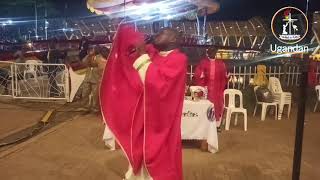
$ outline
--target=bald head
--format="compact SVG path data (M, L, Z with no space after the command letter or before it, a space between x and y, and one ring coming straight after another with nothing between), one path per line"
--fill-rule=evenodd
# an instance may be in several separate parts
M174 28L170 28L166 27L168 28L164 28L158 33L162 33L161 32L170 35L168 36L172 36L174 38L178 39L180 37L180 33L175 29Z
M162 51L168 51L174 49L178 47L180 38L180 34L176 29L170 28L163 28L156 36L154 42L155 47L159 50Z
M214 47L209 47L207 50L207 56L212 59L216 59L215 58L218 51L218 49Z

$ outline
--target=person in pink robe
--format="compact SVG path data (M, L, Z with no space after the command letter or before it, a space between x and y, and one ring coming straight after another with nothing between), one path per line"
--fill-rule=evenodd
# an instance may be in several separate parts
M317 75L317 62L316 62L312 60L310 60L308 74L308 83L309 87L315 88L314 87L318 84Z
M208 91L208 100L210 100L214 105L215 112L215 116L217 123L218 128L221 124L221 120L224 109L224 99L223 94L226 87L228 78L227 74L227 70L225 64L222 60L215 59L216 53L217 53L217 49L213 48L209 48L207 51L207 55L208 57L200 61L200 62L196 68L194 77L195 83L196 85L200 86L207 87Z
M172 29L164 29L157 35L154 41L154 45L159 52L155 51L151 46L144 46L143 42L143 38L140 33L134 31L134 26L125 25L121 25L116 35L112 49L101 85L101 106L103 117L107 125L114 135L117 142L121 147L129 162L130 168L126 175L125 179L134 179L138 178L142 179L163 180L182 180L181 119L185 88L186 76L187 57L177 49L178 39L178 33Z

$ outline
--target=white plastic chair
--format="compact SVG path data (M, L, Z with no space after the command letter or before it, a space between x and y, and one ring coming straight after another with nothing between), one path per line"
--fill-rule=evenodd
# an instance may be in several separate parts
M241 91L233 89L226 89L224 92L224 99L225 109L227 110L225 130L229 130L232 113L237 113L235 119L235 124L233 125L237 125L238 113L243 113L244 115L244 131L247 131L247 109L243 108L243 96ZM240 104L239 107L236 107L236 96L239 96L240 100ZM228 105L226 102L226 97L228 94ZM227 105L229 106L226 106Z
M269 84L268 89L272 92L274 97L274 101L278 103L279 106L278 111L278 120L281 120L283 111L285 105L288 105L288 119L290 116L291 107L292 93L288 92L283 92L279 79L274 77L270 77L269 80Z
M65 74L66 72L64 71L62 71L58 73L55 78L56 78L56 82L59 89L60 90L59 95L61 96L62 93L65 92L66 87L65 89L66 84L65 81L66 81L65 78L66 74Z
M260 86L256 86L255 88L254 86L254 91L256 100L256 104L254 110L253 116L255 116L258 105L261 105L262 109L261 112L261 121L264 121L266 116L267 108L270 106L274 106L275 108L275 121L277 118L277 109L278 103L274 102L270 103L264 102L259 102L259 100L258 100L256 92L259 87Z
M38 80L37 77L37 66L41 65L42 63L41 61L33 60L27 60L26 63L26 69L24 71L24 79L26 82L27 78L27 74L31 74L36 81Z
M316 112L318 105L320 101L320 85L317 85L315 88L317 95L317 100L316 104L314 108L314 112Z

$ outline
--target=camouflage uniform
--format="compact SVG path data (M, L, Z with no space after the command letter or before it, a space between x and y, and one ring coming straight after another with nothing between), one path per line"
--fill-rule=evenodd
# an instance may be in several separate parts
M85 78L83 84L81 105L88 110L99 111L100 109L99 104L99 89L103 73L106 63L106 59L104 58L100 55L93 56L87 55L83 60L88 66ZM92 97L90 102L90 98L89 97L91 93Z

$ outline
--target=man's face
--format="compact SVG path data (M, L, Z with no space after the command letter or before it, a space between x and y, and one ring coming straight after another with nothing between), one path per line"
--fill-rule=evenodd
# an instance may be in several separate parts
M214 59L216 55L217 51L218 50L210 48L208 49L207 50L207 56L210 58Z
M162 50L166 48L171 44L177 43L176 42L176 37L174 33L175 32L173 32L169 30L165 29L163 30L155 37L154 44L159 50Z

